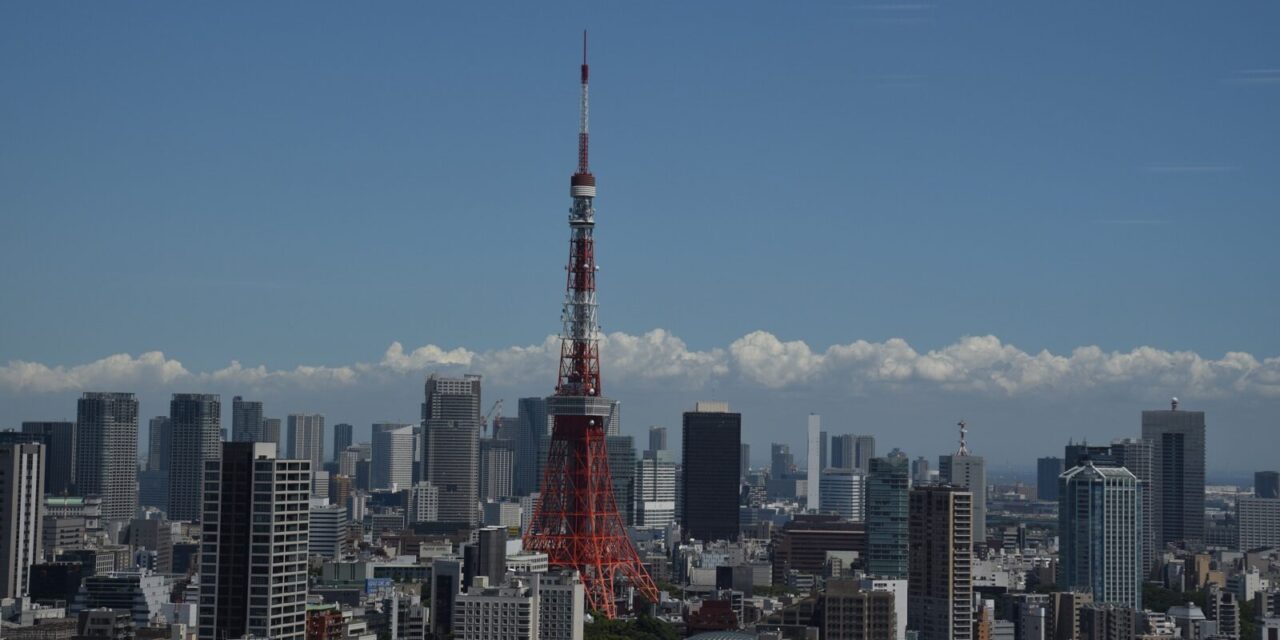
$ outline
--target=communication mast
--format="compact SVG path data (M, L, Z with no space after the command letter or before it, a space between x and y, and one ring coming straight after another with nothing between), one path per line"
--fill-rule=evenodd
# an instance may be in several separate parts
M602 396L596 294L596 269L593 235L596 181L589 168L588 83L587 42L584 30L578 145L578 166L570 181L572 204L569 212L570 240L558 376L554 395L547 399L548 415L554 426L539 499L522 543L529 550L548 554L551 567L578 570L583 582L588 607L614 619L618 613L617 600L631 588L655 604L659 594L630 540L617 506L608 461L606 426L612 411L612 401Z

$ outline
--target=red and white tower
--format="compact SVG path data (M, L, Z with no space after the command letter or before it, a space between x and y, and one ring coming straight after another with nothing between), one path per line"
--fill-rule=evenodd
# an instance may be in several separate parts
M586 57L586 35L584 31L577 171L571 176L570 245L558 379L555 394L547 399L553 433L538 503L523 542L526 549L547 553L552 567L578 570L583 580L588 607L614 619L617 613L617 600L629 586L653 603L659 601L656 586L643 566L629 538L614 497L606 444L606 425L613 403L602 395L596 296L596 266L593 245L595 181L588 164L588 67Z

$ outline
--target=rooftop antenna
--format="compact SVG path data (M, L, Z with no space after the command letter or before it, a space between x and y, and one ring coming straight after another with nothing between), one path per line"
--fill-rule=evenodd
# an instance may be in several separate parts
M966 456L970 455L968 448L967 449L966 437L968 429L966 421L962 419L956 424L959 428L959 449L956 455L962 456Z

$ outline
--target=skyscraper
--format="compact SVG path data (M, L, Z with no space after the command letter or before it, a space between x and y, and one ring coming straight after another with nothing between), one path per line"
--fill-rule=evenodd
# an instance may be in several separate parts
M221 408L219 395L213 394L189 394L180 393L172 395L170 407L171 441L168 468L168 486L169 496L167 514L172 521L196 521L201 515L203 470L205 461L217 458L220 453L220 424Z
M667 449L667 431L666 427L658 426L651 426L649 429L649 442L647 451L657 451Z
M903 580L908 574L908 528L909 484L907 464L899 458L877 458L870 459L866 491L867 573L872 576Z
M746 443L742 443L740 447L740 476L745 479L750 469L750 445Z
M545 398L527 397L518 399L518 428L515 443L515 468L513 482L515 495L524 496L536 491L541 481L537 475L543 463L539 456L539 440L550 435Z
M785 474L790 473L794 467L794 458L789 445L778 443L771 443L771 458L770 473L773 478L781 478Z
M244 401L241 396L234 396L232 407L232 440L242 442L257 442L263 440L263 403L259 401Z
M22 431L25 433L46 435L46 447L44 464L45 472L44 492L54 495L70 495L74 488L75 454L75 424L67 421L44 421L42 422L22 422Z
M926 486L911 489L909 501L909 533L908 628L917 631L919 640L969 640L974 637L972 570L973 526L973 495L962 488L947 486Z
M806 461L806 478L807 482L806 509L813 511L818 510L820 506L821 458L820 444L821 434L821 416L811 413L808 417Z
M1161 551L1167 543L1183 541L1196 545L1204 542L1205 501L1205 412L1179 410L1176 398L1168 410L1142 411L1142 438L1152 443L1153 470L1152 474L1155 540Z
M643 452L643 456L636 464L634 482L635 504L635 525L641 527L664 527L675 521L675 486L676 466L673 452L666 449L651 449Z
M1064 470L1063 459L1056 457L1042 457L1037 459L1037 499L1045 501L1056 501L1058 497L1058 479Z
M875 449L875 440L874 436L868 435L854 435L854 468L866 472L869 467L869 463L870 459L876 456Z
M825 471L829 466L829 433L825 430L821 430L819 434L819 472Z
M1091 460L1065 472L1060 477L1059 519L1060 553L1058 586L1064 588L1086 588L1093 594L1094 601L1114 604L1140 610L1144 567L1142 544L1141 489L1136 476L1124 467L1095 466Z
M830 467L836 469L847 469L851 470L857 468L856 457L856 436L849 434L831 436L829 451L830 461Z
M309 460L313 470L322 468L324 459L323 453L324 445L324 416L320 414L289 414L287 418L287 440L289 444L288 455L290 459L300 459Z
M246 636L277 639L301 639L305 637L311 472L310 460L278 460L274 443L225 443L221 457L205 461L206 493L203 506L200 578L199 639L216 640ZM257 546L260 538L270 541L266 546Z
M469 374L461 378L450 378L431 374L425 384L425 401L422 406L423 428L422 472L420 478L439 489L439 522L461 527L473 527L478 523L479 469L479 439L481 428L481 377Z
M13 442L0 444L0 598L14 598L26 595L30 584L30 567L42 559L42 516L44 488L44 444Z
M397 490L407 490L412 486L413 444L413 428L410 424L396 429L386 430L377 430L373 433L372 454L370 473L370 482L373 489L389 489L393 487Z
M940 456L939 471L941 481L957 487L963 487L972 493L972 538L975 545L986 545L986 485L985 460L980 456L972 455L967 447L967 425L963 420L958 423L960 433L959 448L955 454Z
M353 441L353 425L346 423L339 423L334 426L332 455L335 462L343 450L352 445Z
M741 413L729 413L727 404L698 402L694 411L683 413L682 434L682 451L683 473L681 478L682 508L680 519L687 537L705 541L718 540L736 540L739 535L738 497L739 491L738 462L741 428Z
M511 440L495 438L481 438L479 445L479 460L480 482L479 492L481 500L500 500L514 496L513 487L513 479L515 448L515 443Z
M167 472L168 468L171 436L171 423L168 416L155 416L149 420L148 439L148 448L147 471Z
M634 478L636 458L634 439L630 436L606 436L606 449L616 506L624 524L630 526L634 524Z
M1154 460L1152 442L1136 438L1115 439L1108 450L1114 465L1126 468L1137 478L1142 503L1140 527L1142 532L1141 546L1144 557L1143 565L1144 571L1153 567L1157 560L1157 545L1155 531L1153 477ZM1107 466L1102 463L1096 466Z
M263 418L262 441L276 444L278 453L288 450L286 444L281 437L281 420L277 418Z
M76 477L79 493L85 496L98 496L102 498L102 518L128 520L133 518L137 507L137 469L138 403L133 393L85 392L77 403L77 436Z
M1237 547L1239 551L1248 551L1263 547L1280 548L1280 498L1265 498L1242 496L1237 499L1238 542Z
M1254 473L1254 483L1255 497L1260 498L1280 498L1280 472L1274 471L1259 471Z

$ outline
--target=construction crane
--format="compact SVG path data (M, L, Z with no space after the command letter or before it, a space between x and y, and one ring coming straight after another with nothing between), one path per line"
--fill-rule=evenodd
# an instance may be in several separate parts
M489 437L497 437L498 422L502 417L503 399L497 399L494 403L484 417L482 423L482 431L486 425L491 425Z

